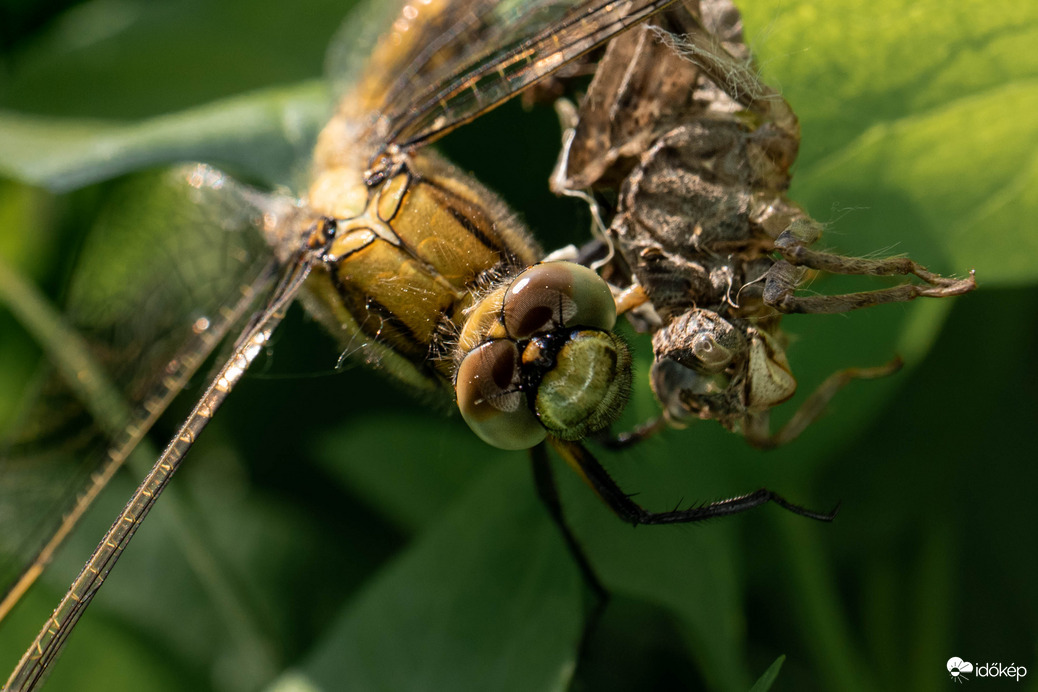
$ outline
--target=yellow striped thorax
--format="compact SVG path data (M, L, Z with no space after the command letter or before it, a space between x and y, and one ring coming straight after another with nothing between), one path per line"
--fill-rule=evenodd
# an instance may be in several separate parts
M475 295L534 262L542 254L498 197L433 153L427 151L413 156L380 184L370 189L364 185L359 167L320 174L311 190L310 208L313 212L336 220L335 236L326 250L326 270L313 273L308 306L345 347L363 347L369 360L377 360L394 376L409 384L431 392L452 381L454 366L453 343ZM354 188L340 187L346 193L327 195L329 178L341 184L352 173ZM343 209L342 199L364 200L358 209Z

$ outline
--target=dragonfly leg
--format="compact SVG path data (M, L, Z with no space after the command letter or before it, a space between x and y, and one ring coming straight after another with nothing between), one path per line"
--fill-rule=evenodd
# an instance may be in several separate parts
M692 507L684 510L674 510L663 512L652 512L643 508L631 499L608 474L596 459L579 443L552 438L553 445L560 454L585 480L602 500L623 520L633 525L690 523L738 513L772 502L793 513L820 521L833 521L837 509L825 513L813 511L789 502L770 490L761 489L746 495Z
M581 656L586 652L588 644L595 630L610 596L608 592L597 575L586 554L565 519L554 476L547 453L546 444L542 442L531 450L531 460L536 489L552 520L558 528L581 574L584 583L593 600L589 606L579 648Z

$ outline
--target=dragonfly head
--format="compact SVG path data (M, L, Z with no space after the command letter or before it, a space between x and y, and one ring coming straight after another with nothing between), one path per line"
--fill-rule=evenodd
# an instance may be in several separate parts
M573 441L606 427L617 418L629 396L631 381L630 354L626 343L611 331L616 321L616 309L609 287L593 270L568 262L547 262L522 271L512 282L491 292L470 311L459 345L463 354L454 380L459 407L466 422L486 443L505 449L531 448L549 435Z

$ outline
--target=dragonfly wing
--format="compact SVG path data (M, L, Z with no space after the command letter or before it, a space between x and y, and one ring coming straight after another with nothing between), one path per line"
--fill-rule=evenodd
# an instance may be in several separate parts
M197 166L128 178L108 188L104 210L82 245L66 294L66 307L59 319L69 337L42 346L50 355L16 425L12 426L0 448L0 572L0 588L8 592L63 524L63 519L112 463L120 464L236 319L228 307L243 303L243 290L254 292L272 256L255 225L274 206L266 196L234 183L209 167Z
M489 40L464 50L450 69L434 74L435 78L418 88L409 88L411 96L390 104L386 117L391 124L389 142L404 151L432 141L500 104L657 12L672 4L675 0L627 0L620 2L605 0L588 0L584 2L556 3L543 2L521 13L515 9L495 15L514 24L503 31L488 31Z
M407 150L429 143L505 101L642 20L672 4L675 0L514 0L494 3L483 0L444 2L434 0L428 3L406 3L394 16L385 7L365 8L357 18L351 17L332 50L331 70L341 72L340 87L349 87L340 108L349 108L360 122L368 118L375 140ZM376 41L363 27L376 20L387 22L395 16L392 28ZM352 61L350 68L335 65L357 56L360 49L367 50L368 60Z
M388 110L392 103L406 100L405 93L418 87L421 91L452 76L475 60L480 53L494 52L517 35L531 33L560 17L570 7L579 4L573 0L511 0L497 3L484 0L464 0L417 2L372 0L359 7L348 16L328 49L327 69L336 94L360 102L369 110Z

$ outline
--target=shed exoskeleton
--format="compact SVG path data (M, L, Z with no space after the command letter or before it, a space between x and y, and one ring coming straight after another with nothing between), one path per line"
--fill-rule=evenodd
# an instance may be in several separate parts
M604 232L612 251L602 273L624 292L617 302L640 328L653 333L654 357L650 380L664 414L642 429L633 439L662 428L666 421L678 425L692 419L714 419L761 448L790 442L820 414L826 403L848 380L886 375L901 367L898 358L881 367L844 369L832 375L779 431L770 431L769 410L793 396L797 384L786 356L781 317L789 313L835 313L922 297L949 297L975 289L972 271L966 279L940 277L908 258L860 259L812 249L824 227L785 195L800 142L799 120L781 95L760 80L743 39L740 12L727 0L684 2L610 42L579 109L561 101L558 108L568 131L551 186L561 195L591 191L614 212ZM871 291L834 295L803 295L797 292L810 272L887 276L914 276L921 280Z

